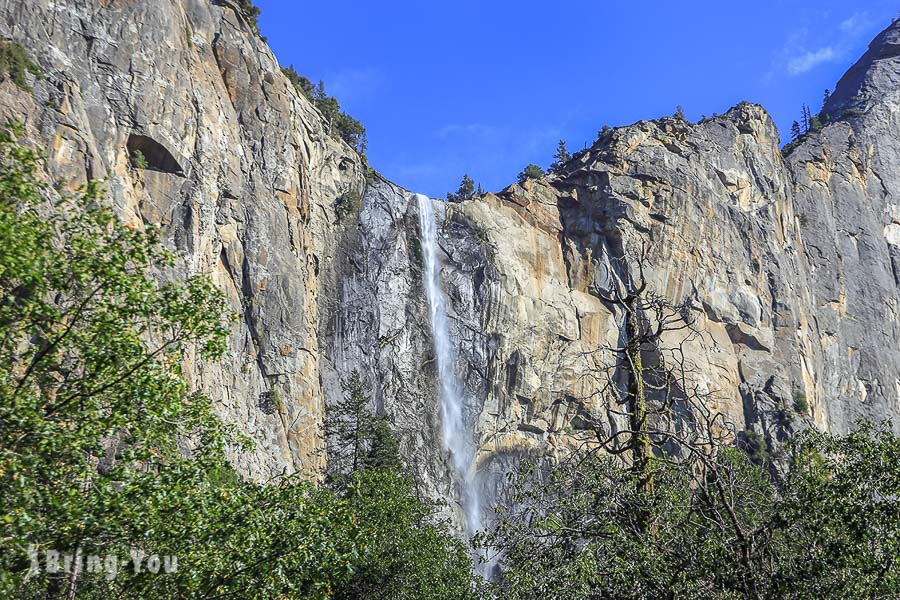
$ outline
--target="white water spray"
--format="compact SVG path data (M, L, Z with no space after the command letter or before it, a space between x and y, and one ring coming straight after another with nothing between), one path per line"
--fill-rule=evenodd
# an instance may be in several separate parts
M441 391L441 408L443 441L445 449L449 452L452 467L461 491L462 505L466 520L466 534L471 536L481 528L481 502L475 478L474 449L472 428L468 426L462 387L455 373L455 352L449 333L446 310L440 284L440 274L438 264L436 222L432 202L426 195L415 194L418 206L421 243L425 269L424 282L429 307L433 341Z

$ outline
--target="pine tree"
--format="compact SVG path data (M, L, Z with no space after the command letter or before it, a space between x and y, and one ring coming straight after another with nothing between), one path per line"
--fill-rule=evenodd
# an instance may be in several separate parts
M518 183L521 184L530 179L539 179L545 175L544 171L539 166L532 163L527 165L518 175L517 178Z
M571 156L566 147L566 143L564 140L560 140L556 151L553 156L554 160L549 167L549 171L555 173L559 173L565 164L571 160Z
M791 127L791 140L797 140L801 136L801 132L800 125L797 120L793 120Z
M447 200L451 202L460 202L472 199L475 194L475 182L465 173L456 192L447 194Z
M373 469L389 469L397 472L404 471L397 438L392 431L387 417L382 416L374 418L371 429L371 437L370 446L364 461L365 468Z
M674 118L678 120L685 121L686 119L684 111L682 106L681 105L677 105L676 110L674 116Z
M802 133L805 134L810 131L811 123L811 112L807 104L803 104L802 107L802 121L801 119Z
M329 476L334 480L340 481L349 474L358 470L366 453L367 442L371 435L373 416L369 408L371 388L371 383L362 379L358 371L354 370L349 378L341 384L345 396L332 406L326 415L324 429L328 445Z

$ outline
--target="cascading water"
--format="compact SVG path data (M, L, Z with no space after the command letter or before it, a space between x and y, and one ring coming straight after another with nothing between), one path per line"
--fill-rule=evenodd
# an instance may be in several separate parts
M481 528L481 502L475 478L473 433L467 422L462 387L455 373L455 352L449 333L446 310L440 284L440 274L438 264L436 222L432 202L427 196L416 194L418 209L422 252L425 265L424 282L429 309L439 382L441 387L441 408L443 441L445 448L449 453L454 474L461 489L462 505L466 521L466 535L471 536Z

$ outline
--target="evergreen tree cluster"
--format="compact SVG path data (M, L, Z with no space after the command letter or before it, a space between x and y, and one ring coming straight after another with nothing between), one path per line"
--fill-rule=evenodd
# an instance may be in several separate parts
M480 183L476 185L473 179L468 174L464 174L456 193L451 192L447 193L447 200L451 202L460 202L472 199L485 193Z
M291 64L288 68L283 66L282 71L295 88L313 104L322 114L327 133L335 135L344 141L358 152L364 155L367 147L367 137L365 128L361 122L341 110L339 103L336 98L328 95L325 90L325 84L321 80L315 85L306 77L299 74Z
M237 4L243 15L248 21L254 33L260 36L263 41L266 39L260 35L261 33L259 28L258 19L261 13L260 8L254 5L253 0L237 0Z
M794 120L791 125L791 141L786 145L782 151L785 154L789 153L799 142L804 137L812 132L817 132L832 119L825 111L825 107L830 97L830 90L826 89L823 94L822 107L818 113L814 115L807 104L803 104L801 108L801 116L799 120Z

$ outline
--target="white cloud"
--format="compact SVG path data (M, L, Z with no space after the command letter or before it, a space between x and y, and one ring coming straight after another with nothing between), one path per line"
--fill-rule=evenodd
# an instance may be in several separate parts
M857 35L864 31L872 24L872 20L865 11L855 13L841 22L839 26L840 30L845 33L851 35Z
M346 103L359 102L377 93L384 83L384 76L379 70L371 68L363 69L350 69L337 72L325 80L327 94L335 97L341 104Z
M841 55L831 46L827 46L814 51L807 51L790 59L787 65L788 72L792 75L798 75L809 71L817 66L837 59Z

